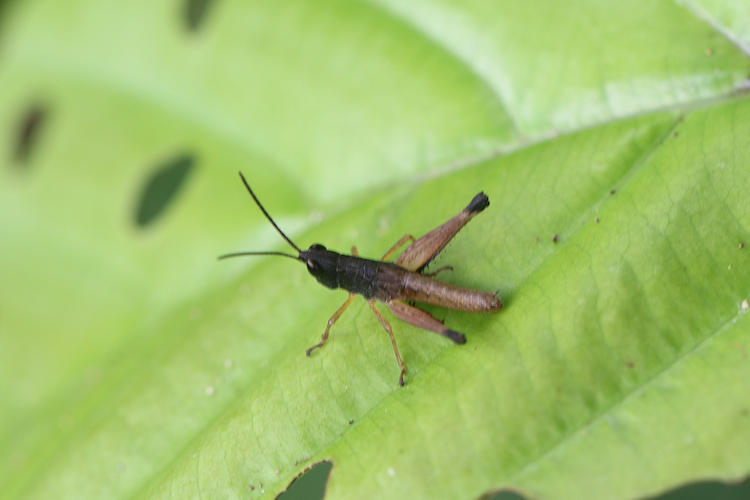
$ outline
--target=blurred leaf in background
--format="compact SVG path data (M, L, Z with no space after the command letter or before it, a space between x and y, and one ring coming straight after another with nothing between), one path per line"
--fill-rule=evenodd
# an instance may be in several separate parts
M274 497L314 463L328 478L326 498L475 498L503 490L538 498L624 498L650 496L700 480L739 481L750 472L750 318L750 203L750 5L729 0L600 2L390 1L271 1L193 0L146 2L24 0L3 3L0 12L0 391L0 498ZM339 320L324 350L304 356L346 294L322 289L298 263L269 257L216 263L220 252L283 249L283 243L250 200L236 175L242 169L274 218L302 247L318 241L342 252L355 243L363 256L378 257L406 232L420 236L460 210L479 191L486 191L492 204L451 242L434 264L455 267L445 281L500 293L506 308L491 316L428 308L470 339L464 347L393 320L409 381L402 390L387 337L361 299Z

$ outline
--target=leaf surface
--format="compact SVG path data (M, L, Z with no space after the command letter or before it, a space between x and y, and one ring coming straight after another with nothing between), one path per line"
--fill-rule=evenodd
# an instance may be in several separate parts
M515 4L431 2L217 2L187 28L182 3L40 2L8 3L0 30L0 121L7 132L0 144L0 364L0 450L0 496L32 498L161 497L241 497L278 494L305 468L323 459L333 462L326 498L474 498L499 488L514 488L534 497L579 498L583 483L591 497L641 497L699 478L738 479L750 471L748 324L750 217L750 100L740 91L749 75L748 13L732 2L630 3L626 6L596 2ZM402 390L389 340L363 300L358 300L335 325L329 344L308 359L304 356L346 294L322 289L298 263L270 258L215 262L216 254L243 249L288 250L252 203L235 175L242 168L271 214L301 247L317 242L344 252L355 243L362 255L377 258L405 233L421 235L455 214L480 190L489 194L491 205L465 228L432 265L456 268L439 279L480 290L498 291L506 306L499 314L484 315L425 308L470 339L463 347L390 318L409 371ZM142 199L166 192L144 223ZM172 191L161 184L178 165L182 176Z

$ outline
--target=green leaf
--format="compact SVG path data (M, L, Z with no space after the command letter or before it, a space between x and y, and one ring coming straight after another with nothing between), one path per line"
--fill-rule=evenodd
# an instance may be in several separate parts
M750 13L737 2L539 2L498 6L495 2L216 2L207 7L184 3L28 0L5 5L0 30L0 121L6 133L0 146L0 362L0 481L3 498L274 497L308 466L325 459L333 463L326 498L473 498L504 487L545 498L641 497L701 478L736 480L750 472L750 360L750 266L750 101L743 91L750 73ZM398 370L387 336L361 298L337 322L327 345L308 359L304 355L347 294L323 289L301 266L287 259L262 258L216 262L217 254L243 249L288 251L236 179L241 168L276 221L303 248L316 241L343 252L355 243L363 256L377 258L406 232L419 236L454 215L481 189L492 204L460 233L432 265L456 268L439 279L501 295L505 309L484 315L424 307L469 338L463 347L402 323L387 313L408 368L406 387L398 388Z

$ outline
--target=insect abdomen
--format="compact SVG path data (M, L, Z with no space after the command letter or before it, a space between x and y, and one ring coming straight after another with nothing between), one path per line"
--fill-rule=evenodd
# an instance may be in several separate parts
M502 309L502 303L494 294L486 292L468 289L454 285L440 282L429 277L414 273L409 273L405 276L401 296L402 300L412 300L458 310L470 312L493 312Z

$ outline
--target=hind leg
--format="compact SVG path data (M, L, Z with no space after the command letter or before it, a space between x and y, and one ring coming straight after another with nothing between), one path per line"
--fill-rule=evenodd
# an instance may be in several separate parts
M399 300L392 300L386 303L395 316L404 321L418 328L434 332L446 337L458 344L463 344L467 341L465 335L459 332L449 329L440 321L435 318L425 311L409 305Z

